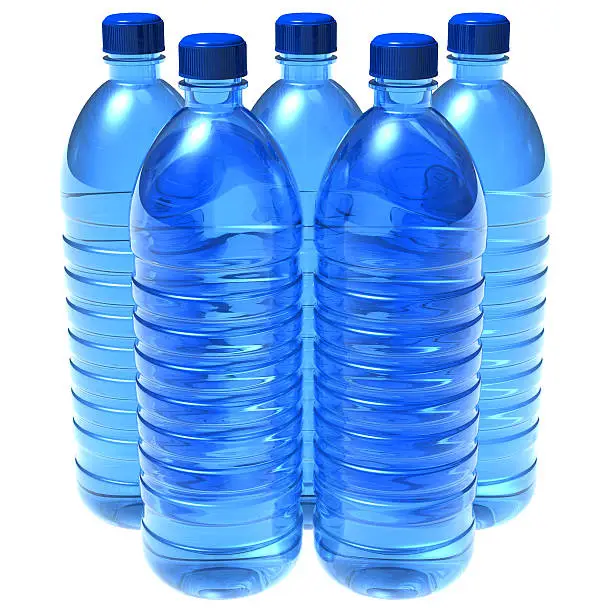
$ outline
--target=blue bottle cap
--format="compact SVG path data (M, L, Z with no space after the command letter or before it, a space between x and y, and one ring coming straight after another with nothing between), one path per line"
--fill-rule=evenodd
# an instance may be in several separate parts
M103 50L106 53L121 55L133 55L158 53L164 50L164 24L162 19L157 15L149 13L120 13L108 15L102 22Z
M243 38L235 34L223 33L202 33L185 36L179 43L179 73L181 77L202 80L220 80L240 78L247 74L247 46Z
M303 55L328 54L337 51L337 24L334 18L328 14L316 13L291 13L280 16L275 25L276 44L275 49L280 53Z
M453 53L481 55L489 55L502 54L509 51L510 22L506 17L500 14L488 13L462 13L454 16L449 20L448 29L448 50Z
M376 78L396 80L415 80L433 78L438 74L438 45L435 39L428 35L412 33L390 33L379 35L373 39L370 46L370 75Z

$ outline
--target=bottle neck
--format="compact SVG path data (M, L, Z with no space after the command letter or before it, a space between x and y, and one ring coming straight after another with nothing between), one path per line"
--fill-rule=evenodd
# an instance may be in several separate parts
M299 83L309 83L325 81L331 78L331 64L335 63L336 57L331 54L303 55L281 54L277 56L277 60L281 65L281 78L288 81Z
M477 55L451 54L448 58L452 65L453 75L454 79L470 83L477 83L489 81L500 81L503 77L503 71L504 65L508 62L508 58L505 54L493 55Z
M392 112L407 113L417 112L431 107L432 103L432 94L433 90L437 84L435 80L431 79L413 80L401 80L375 79L370 82L370 86L374 91L374 104Z
M242 106L242 91L247 85L246 80L238 78L239 79L210 80L184 79L179 85L185 92L185 106L201 112L227 112L238 106Z
M157 80L160 78L159 64L164 60L164 56L158 52L154 54L128 55L116 55L110 54L104 57L104 61L109 65L109 79L128 84L140 84Z

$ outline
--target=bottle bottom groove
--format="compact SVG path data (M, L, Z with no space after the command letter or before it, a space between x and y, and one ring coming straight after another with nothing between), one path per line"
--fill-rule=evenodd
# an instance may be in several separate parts
M331 541L328 535L322 536L315 530L315 544L319 558L327 572L340 583L357 593L379 599L410 599L428 595L446 586L460 576L467 566L472 555L473 547L474 525L464 536L448 546L444 546L428 554L400 555L396 554L364 556L364 551L352 550L345 544Z
M313 518L315 506L315 499L314 495L308 495L302 494L301 499L300 499L303 517L303 528L306 530L313 530Z
M506 495L501 495L489 496L477 494L474 504L474 511L476 519L476 528L480 530L496 526L512 519L524 510L531 500L533 496L535 488L535 483L532 483L528 488L518 493L514 493Z
M132 496L105 494L96 493L87 489L78 482L78 490L80 496L87 508L100 518L115 526L131 529L140 529L143 512L143 505L140 495Z
M225 554L213 555L194 550L175 547L162 542L153 536L143 522L143 538L145 557L152 570L167 584L188 595L204 599L217 600L241 598L258 593L270 587L286 575L294 565L301 547L301 524L295 533L285 539L288 548L281 546L282 551L271 554L260 553L257 557L257 551L247 556Z

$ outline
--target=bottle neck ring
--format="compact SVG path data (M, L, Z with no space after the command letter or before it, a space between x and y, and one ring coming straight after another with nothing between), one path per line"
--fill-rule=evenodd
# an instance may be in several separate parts
M281 78L288 81L303 83L309 83L328 80L331 76L331 66L336 60L336 56L332 54L300 55L289 54L279 54L276 58L281 66Z
M220 80L202 80L186 78L179 83L180 88L184 90L185 94L185 106L203 112L227 112L236 107L242 105L242 92L247 86L247 81L241 78Z
M448 60L452 64L453 78L461 81L472 82L477 82L501 80L503 77L503 69L505 65L509 60L508 56L504 54L492 55L479 55L457 54L452 53L448 56Z
M374 91L374 104L392 112L404 113L417 112L424 109L430 108L432 104L432 93L438 83L432 79L406 80L394 80L377 78L370 81L370 86Z
M140 84L157 80L160 78L160 71L159 67L165 58L161 53L156 53L152 54L128 55L122 55L108 54L103 58L109 67L109 76L111 80L129 84Z

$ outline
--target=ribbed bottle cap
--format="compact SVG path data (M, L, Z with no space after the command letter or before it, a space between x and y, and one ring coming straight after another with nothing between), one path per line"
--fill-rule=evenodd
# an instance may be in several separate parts
M291 13L280 16L276 22L275 30L276 36L276 52L303 55L329 54L337 51L337 24L334 18L328 14L316 13Z
M164 50L164 24L162 19L157 15L149 13L120 13L107 16L102 22L103 52L120 55L133 55L157 53Z
M483 55L503 54L509 51L510 22L504 15L490 13L462 13L454 16L449 20L448 29L448 50L453 53Z
M246 42L239 35L224 33L202 33L185 36L179 43L179 75L186 78L205 80L219 80L241 78L247 74L247 51Z
M435 39L428 35L412 33L390 33L377 36L372 40L370 48L370 75L376 78L380 78L396 80L415 80L433 78L438 74L438 45Z

